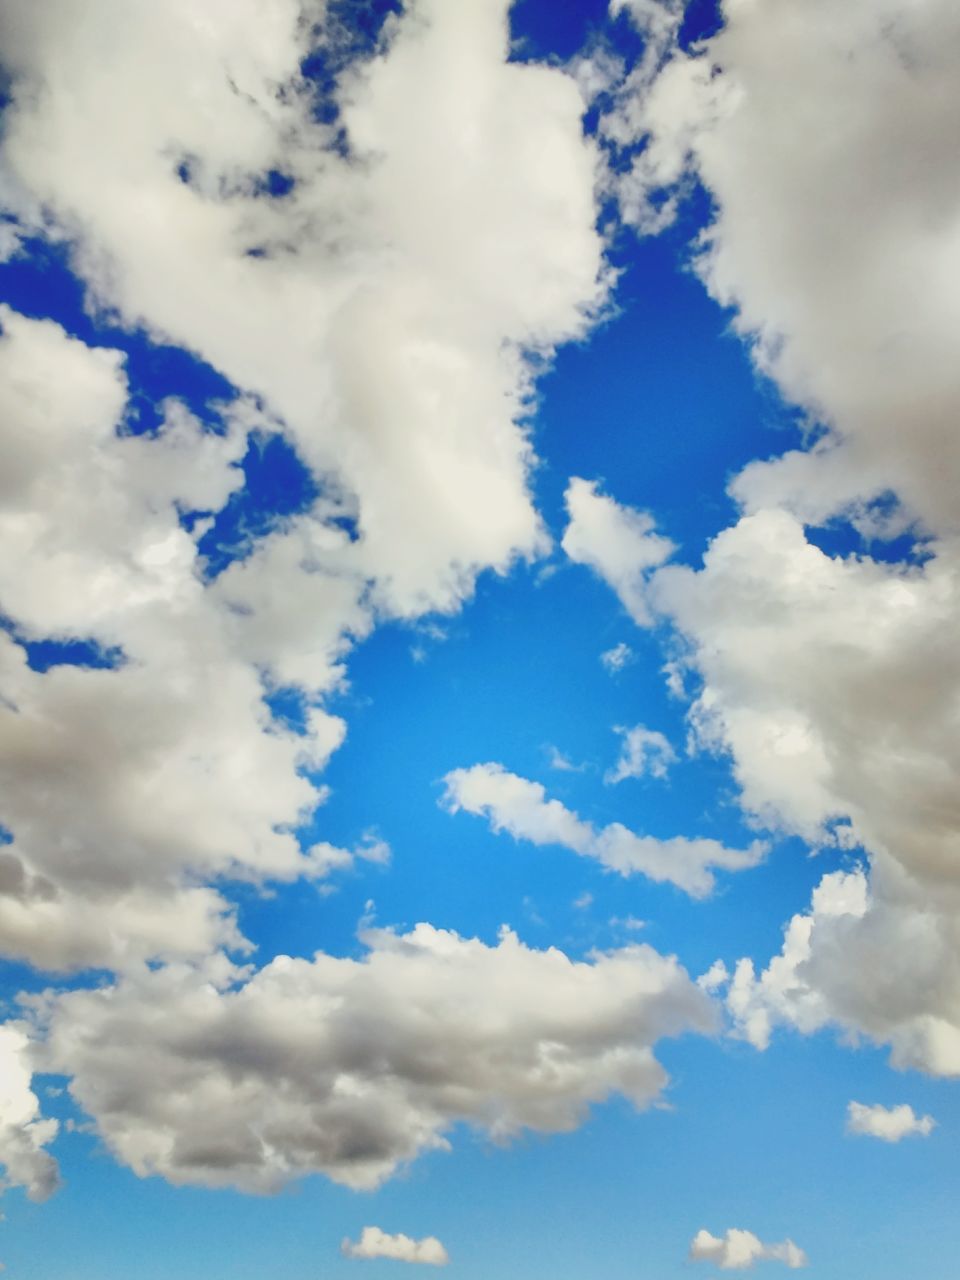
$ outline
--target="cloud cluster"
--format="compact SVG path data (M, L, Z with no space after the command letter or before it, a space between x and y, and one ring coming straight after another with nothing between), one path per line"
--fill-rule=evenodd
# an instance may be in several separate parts
M791 1269L798 1269L807 1266L807 1258L804 1252L789 1239L777 1244L764 1244L754 1233L732 1227L721 1237L714 1236L705 1229L701 1229L691 1242L689 1256L692 1261L707 1261L715 1263L720 1269L741 1270L751 1269L757 1262L770 1261L781 1262Z
M636 834L619 823L612 823L598 830L557 800L547 798L544 786L509 772L497 763L486 763L451 771L444 779L446 789L442 802L452 812L464 811L486 817L495 831L505 830L518 839L524 839L538 845L559 845L585 857L594 859L624 877L641 873L653 881L671 883L696 898L708 896L716 885L712 868L738 872L757 865L766 854L766 846L758 841L745 850L729 849L714 839L676 837L664 840Z
M293 732L273 720L263 700L269 686L248 651L262 619L234 606L239 594L232 574L205 589L197 545L181 516L218 511L243 479L237 463L247 443L244 405L235 405L222 432L208 431L180 405L168 401L160 427L149 437L117 432L128 400L126 381L118 352L86 346L50 322L29 320L3 308L0 342L3 484L0 494L0 534L9 553L0 569L0 606L16 630L0 634L0 775L4 796L0 817L13 840L0 850L0 950L46 968L114 967L152 955L197 955L240 942L226 899L204 883L224 876L251 880L317 878L352 861L352 854L321 843L302 851L293 829L310 817L323 795L304 773L319 770L343 736L343 724L317 706L309 708L304 733ZM50 638L89 646L88 666L65 661L40 671L30 664L26 642ZM318 620L314 636L329 687L335 680L342 614L332 631Z
M692 179L703 182L713 201L712 222L696 245L696 268L714 298L730 309L759 370L772 380L808 430L805 446L747 466L730 484L743 516L712 542L701 568L653 567L636 533L655 534L648 515L602 507L605 535L582 555L576 529L597 519L596 490L576 482L566 543L613 587L639 622L665 618L681 635L694 694L690 723L700 744L729 756L745 808L755 821L847 858L862 845L868 868L826 875L810 907L788 923L783 950L758 978L747 962L738 970L729 998L742 1032L761 1045L777 1021L809 1030L832 1023L892 1045L894 1062L944 1074L960 1073L960 669L954 637L960 623L960 447L955 426L960 409L960 379L953 349L958 313L955 277L960 180L949 158L960 100L953 68L960 45L960 17L948 0L920 0L907 10L892 0L855 0L839 11L827 0L803 6L772 2L727 4L722 31L692 51L667 48L658 6L630 6L655 51L614 91L602 132L616 147L639 146L634 163L619 167L623 215L645 233L665 224ZM842 557L823 552L808 528L844 519L869 540L911 531L921 541L898 563L890 550Z
M866 1105L852 1100L847 1107L847 1132L858 1135L872 1136L889 1143L896 1143L905 1137L912 1136L929 1137L937 1122L929 1115L918 1117L907 1103L888 1108L881 1105Z
M713 540L700 571L678 565L661 566L647 582L647 598L659 616L669 619L687 644L685 662L700 684L688 715L699 745L729 755L744 807L755 821L844 856L862 846L869 856L869 879L860 870L826 875L808 912L797 915L787 928L783 952L758 979L749 961L739 967L730 993L731 1009L744 1035L763 1046L778 1021L811 1031L832 1022L892 1045L895 1062L945 1074L960 1073L960 753L960 661L953 638L960 623L960 548L945 538L922 564L887 563L864 557L835 558L811 544L796 516L778 508L746 516Z
M446 1265L450 1260L446 1249L437 1238L431 1236L416 1240L402 1233L390 1234L375 1226L365 1226L359 1240L355 1242L346 1239L342 1242L341 1251L345 1257L358 1259L387 1258L406 1262L433 1265Z
M421 924L403 936L381 930L364 935L366 951L359 960L318 953L312 960L280 956L248 976L217 960L202 967L175 964L131 974L112 986L48 994L33 1002L32 1019L41 1069L71 1075L69 1090L113 1155L140 1176L159 1174L174 1183L270 1192L299 1175L318 1172L354 1188L372 1188L421 1151L446 1147L449 1130L461 1121L501 1141L524 1129L551 1133L575 1128L591 1104L618 1093L640 1109L654 1101L668 1080L652 1049L660 1037L713 1030L716 1010L676 961L639 944L574 962L558 950L532 951L506 929L495 946Z

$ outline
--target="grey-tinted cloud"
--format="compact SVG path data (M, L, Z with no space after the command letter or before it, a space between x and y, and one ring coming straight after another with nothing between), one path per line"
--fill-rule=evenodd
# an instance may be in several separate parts
M494 946L421 924L404 936L382 931L365 935L366 953L358 960L319 954L311 961L280 956L247 978L219 960L200 970L183 965L132 974L112 987L49 994L34 1007L41 1068L71 1075L70 1091L114 1156L140 1175L159 1174L174 1183L271 1191L297 1176L317 1171L355 1188L370 1188L423 1151L446 1147L448 1131L461 1120L500 1141L525 1129L548 1133L569 1130L581 1123L590 1105L620 1093L639 1109L655 1101L668 1079L652 1050L658 1038L715 1028L715 1008L675 960L638 944L575 962L558 950L532 951L506 930Z

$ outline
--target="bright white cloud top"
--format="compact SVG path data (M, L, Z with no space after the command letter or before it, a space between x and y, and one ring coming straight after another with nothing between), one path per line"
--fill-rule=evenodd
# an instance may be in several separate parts
M960 1234L933 1214L960 1190L944 1141L960 1122L960 16L953 0L0 0L0 1185L8 1198L11 1272L113 1279L130 1274L123 1231L96 1231L100 1205L117 1202L117 1223L166 1220L170 1183L186 1251L164 1262L186 1280L299 1280L306 1264L272 1245L305 1237L290 1196L277 1201L259 1256L242 1198L299 1182L335 1279L358 1258L447 1264L523 1280L531 1253L556 1280L684 1269L684 1243L697 1221L770 1223L775 1188L812 1256L897 1280L909 1269L950 1280ZM808 1263L791 1239L771 1244L744 1230L698 1231L687 1259L729 1270ZM249 1243L205 1256L189 1217L211 1189L225 1207L223 1237ZM882 1153L846 1138L836 1118L847 1098L889 1096L877 1073L903 1071L907 1105L848 1103L845 1132L898 1146ZM439 1236L392 1235L367 1223L398 1222ZM504 1229L481 1231L465 1206L474 1202Z
M390 1234L375 1226L365 1226L357 1242L345 1238L340 1249L345 1257L357 1259L387 1258L400 1261L430 1265L446 1265L450 1260L447 1252L442 1243L435 1237L426 1237L416 1240L402 1233Z
M929 1137L936 1125L936 1121L929 1115L917 1116L909 1104L901 1104L888 1108L880 1104L868 1105L851 1100L847 1109L847 1133L874 1137L889 1143L896 1143L909 1136Z
M781 1262L791 1269L798 1269L807 1266L808 1261L804 1252L789 1239L777 1244L764 1244L754 1233L741 1229L731 1228L721 1237L714 1236L705 1229L701 1229L691 1242L689 1256L692 1261L712 1262L722 1270L751 1270L757 1262Z

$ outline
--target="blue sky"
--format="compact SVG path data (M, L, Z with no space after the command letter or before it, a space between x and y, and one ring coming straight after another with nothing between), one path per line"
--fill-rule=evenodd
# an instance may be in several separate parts
M362 3L244 0L224 9L59 0L36 10L0 2L5 89L0 148L0 527L7 553L0 575L0 1163L6 1170L0 1258L22 1280L375 1277L438 1263L458 1277L664 1279L724 1270L946 1279L956 1274L960 1047L960 702L960 514L953 292L960 194L951 153L960 99L952 74L960 31L947 0L796 4L665 0Z

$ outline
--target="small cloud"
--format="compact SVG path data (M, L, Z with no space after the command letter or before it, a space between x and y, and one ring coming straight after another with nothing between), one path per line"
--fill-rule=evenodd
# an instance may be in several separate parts
M730 981L730 974L723 960L716 960L706 972L697 979L697 985L703 990L709 992L715 991Z
M437 1238L432 1236L417 1240L401 1233L392 1235L375 1226L368 1226L363 1228L359 1241L354 1242L346 1238L341 1243L341 1253L346 1257L356 1259L386 1258L412 1263L443 1266L449 1262L449 1256L444 1246Z
M551 744L545 748L547 752L549 767L555 771L580 773L585 771L589 767L585 764L576 764Z
M617 674L636 659L632 649L625 642L620 642L612 648L600 654L600 661L610 674Z
M584 892L571 903L576 910L586 910L593 904L594 898L592 893L588 892Z
M909 1105L903 1104L889 1108L879 1105L866 1105L852 1100L848 1105L846 1131L851 1134L874 1137L886 1142L895 1143L908 1136L929 1137L937 1122L929 1115L918 1117Z
M764 1244L753 1232L732 1228L722 1237L715 1237L707 1230L701 1229L690 1244L689 1257L692 1261L706 1261L715 1263L721 1270L750 1270L758 1261L778 1261L792 1269L801 1268L809 1263L804 1251L789 1239L777 1244Z
M683 669L680 663L671 660L666 663L662 669L669 694L676 699L685 700L687 696Z
M623 917L615 916L610 919L609 923L611 927L624 929L632 932L636 932L646 928L647 924L646 920L630 915Z
M648 729L641 724L629 729L622 726L615 726L615 730L623 739L620 757L615 766L604 775L604 783L615 784L629 778L640 778L648 775L658 779L666 778L669 768L677 759L676 753L667 738L660 732Z

